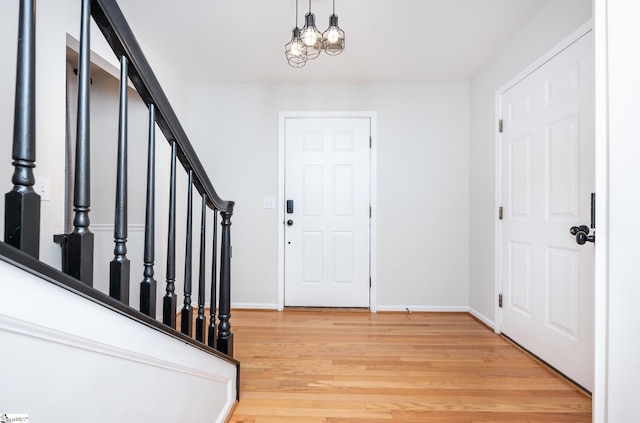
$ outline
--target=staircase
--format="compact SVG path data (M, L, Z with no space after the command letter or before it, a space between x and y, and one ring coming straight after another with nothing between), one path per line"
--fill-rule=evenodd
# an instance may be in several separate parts
M8 188L5 197L4 242L0 242L0 387L0 414L26 414L35 421L95 422L128 421L169 421L222 422L230 415L239 393L239 363L233 359L233 335L230 322L231 260L230 226L234 203L219 198L173 109L115 0L83 0L39 3L36 26L36 0L21 0L18 6L6 1L0 7L3 44L16 44L5 37L13 27L17 37L15 86L5 77L0 84L3 94L14 88L13 137L9 136L6 98L0 101L0 124L5 130L0 143ZM95 237L91 230L91 130L91 67L101 43L115 54L120 73L118 133L113 135L113 147L117 149L117 166L114 192L92 194L114 196L113 257L95 257ZM50 80L59 58L51 52L74 44L78 51L77 92L72 170L52 153L35 160L38 146L51 153L56 131L43 131L59 111L50 105L59 98L52 94L41 99L40 92L65 94L41 82ZM146 194L132 197L145 210L143 263L132 263L128 257L129 169L140 170L132 177L145 178ZM45 203L36 191L35 166L55 175L70 173L72 184L72 225L66 233L59 233L65 204L60 195ZM148 109L148 136L144 139L128 140L128 90L132 85ZM128 164L129 143L147 143L147 163ZM157 219L157 187L166 180L168 213ZM157 158L156 131L162 134L170 149L169 157ZM94 263L109 261L109 275L94 274ZM108 293L94 288L94 280L108 280ZM80 16L79 29L71 30L69 16ZM168 160L168 174L155 173ZM36 55L36 47L44 45L50 48ZM161 283L156 280L157 267L163 271ZM2 75L11 74L4 60ZM8 47L2 46L0 52L6 59ZM184 277L176 269L184 265ZM182 324L176 329L177 313ZM186 196L186 204L176 205ZM132 291L140 298L130 298Z

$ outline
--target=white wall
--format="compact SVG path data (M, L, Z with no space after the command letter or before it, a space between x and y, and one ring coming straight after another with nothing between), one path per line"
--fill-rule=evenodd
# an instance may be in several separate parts
M637 331L640 326L640 310L637 303L640 298L640 278L637 267L640 248L636 232L632 229L640 215L640 193L637 186L640 175L638 160L640 153L638 117L640 113L640 52L638 48L640 3L621 0L597 0L596 4L597 104L597 129L598 137L597 176L599 195L597 252L600 259L597 263L596 290L600 294L596 299L596 361L596 382L602 389L596 391L594 398L594 422L636 422L640 413L640 359L640 338Z
M591 0L552 0L530 23L526 25L490 63L470 81L470 115L469 162L470 195L469 200L470 212L469 229L470 262L469 305L473 311L488 323L493 324L496 299L495 294L494 249L497 212L495 205L495 98L496 90L572 32L591 18L592 14Z
M278 115L282 111L377 111L378 190L377 195L377 300L378 309L466 309L468 302L468 203L468 84L464 82L444 83L257 85L224 85L192 86L189 90L189 127L191 139L220 196L237 201L232 230L233 255L232 272L232 302L237 306L275 307L277 303L277 210L263 209L263 197L278 195Z

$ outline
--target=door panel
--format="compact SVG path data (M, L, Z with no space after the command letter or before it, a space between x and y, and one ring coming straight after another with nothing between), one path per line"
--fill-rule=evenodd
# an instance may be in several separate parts
M370 124L368 118L292 118L285 121L285 199L294 201L294 213L286 214L285 220L293 224L285 226L285 306L298 306L369 307L369 146Z
M502 189L504 216L502 223L502 285L503 289L502 332L586 388L593 388L593 316L594 244L579 245L569 231L570 227L590 223L590 195L594 190L594 165L593 40L590 32L544 64L502 95L503 130Z
M519 242L510 242L510 252L509 256L510 270L509 280L510 286L508 291L511 295L508 298L508 303L517 311L530 318L531 316L532 292L532 245Z

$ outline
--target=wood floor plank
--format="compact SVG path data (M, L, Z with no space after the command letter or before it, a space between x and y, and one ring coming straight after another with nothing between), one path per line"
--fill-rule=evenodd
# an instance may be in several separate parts
M480 423L591 422L591 398L569 382L465 313L371 313L358 310L295 309L282 312L249 310L233 310L234 351L241 364L240 399L230 423L330 423L363 422Z

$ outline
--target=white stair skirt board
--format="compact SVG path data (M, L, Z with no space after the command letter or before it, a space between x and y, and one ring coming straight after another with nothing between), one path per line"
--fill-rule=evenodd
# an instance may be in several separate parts
M236 398L236 366L144 325L4 262L0 262L0 293L0 334L4 359L0 361L2 412L15 412L27 414L35 421L63 420L67 422L160 421L208 421L223 422L230 413ZM160 406L165 400L171 400L172 407Z

